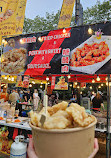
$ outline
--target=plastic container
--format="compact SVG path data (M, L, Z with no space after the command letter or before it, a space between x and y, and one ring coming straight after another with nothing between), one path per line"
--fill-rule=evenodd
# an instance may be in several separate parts
M77 128L63 129L59 130L61 129L55 130L57 129L51 130L42 129L38 127L33 126L30 122L31 129L32 127L32 132L34 144L35 150L39 158L88 158L93 151L94 149L94 144L95 130L95 126L97 122L97 121L95 117L95 121L87 127L83 128L81 127Z

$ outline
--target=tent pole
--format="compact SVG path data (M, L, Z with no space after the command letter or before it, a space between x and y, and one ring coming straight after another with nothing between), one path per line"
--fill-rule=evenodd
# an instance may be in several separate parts
M109 81L110 83L110 75L108 75L108 80L107 93L107 125L106 138L106 158L110 158L110 113L111 99L110 86Z

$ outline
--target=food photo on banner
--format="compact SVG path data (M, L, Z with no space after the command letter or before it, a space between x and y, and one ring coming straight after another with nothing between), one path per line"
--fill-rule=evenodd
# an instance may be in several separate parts
M57 76L55 80L55 85L54 89L57 90L68 90L68 77L66 76Z
M32 75L55 74L70 74L68 73L75 74L107 74L111 73L111 31L110 26L111 28L111 22L104 23L100 23L89 26L89 25L66 28L64 32L64 29L60 29L56 30L40 32L36 33L20 35L13 37L7 38L3 37L7 44L4 45L2 57L2 74L7 75L7 74L28 75ZM90 26L93 31L93 33L89 35L88 30Z
M23 76L19 75L21 76L17 76L17 80L16 87L29 88L29 81L30 77L28 76Z

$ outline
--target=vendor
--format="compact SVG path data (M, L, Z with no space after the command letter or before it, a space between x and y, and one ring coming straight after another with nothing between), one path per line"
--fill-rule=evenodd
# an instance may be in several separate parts
M98 91L96 95L92 100L93 111L100 111L100 109L101 107L104 111L104 106L102 97Z
M1 92L0 97L0 99L4 99L4 101L8 101L9 96L7 92L6 88L3 88L3 92Z
M15 89L13 89L11 94L9 96L9 101L11 102L11 106L14 107L16 107L16 103L19 99L19 95L20 94L16 93Z

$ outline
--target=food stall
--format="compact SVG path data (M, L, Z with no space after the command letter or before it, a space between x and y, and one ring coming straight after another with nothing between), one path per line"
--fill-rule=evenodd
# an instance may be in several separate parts
M90 83L97 78L101 78L96 83L106 83L106 78L108 73L111 74L111 55L110 50L111 44L110 46L111 33L110 29L111 23L107 22L105 23L93 24L94 25L89 26L89 25L55 30L29 34L25 34L11 37L2 37L5 41L1 58L2 64L1 75L14 75L26 77L26 76L30 76L30 78L34 78L38 79L41 78L41 82L45 78L47 82L46 86L50 80L51 82L51 89L57 89L68 90L68 82L75 83L73 82L78 82L77 86L80 90L80 82ZM109 142L109 137L110 133L109 124L110 119L109 115L110 103L108 99L107 109L108 113L107 114L107 128L103 130L96 128L96 131L105 132L106 130L107 136L107 145ZM92 28L94 35L87 33L90 26ZM110 75L108 77L108 98L110 94L109 91L109 87ZM14 47L12 47L8 44L12 41L14 42ZM107 146L107 154L109 154L109 146ZM72 77L68 78L69 74ZM12 55L15 59L13 61ZM47 74L49 79L47 81ZM104 35L101 35L103 31Z

